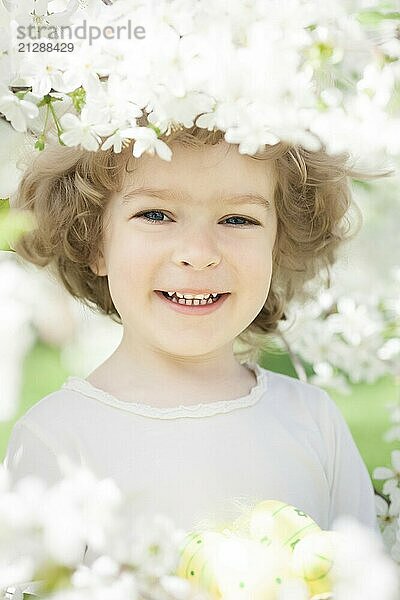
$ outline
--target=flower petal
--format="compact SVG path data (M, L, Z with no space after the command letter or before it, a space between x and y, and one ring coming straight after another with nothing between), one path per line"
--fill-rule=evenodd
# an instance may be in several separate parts
M74 127L80 126L81 123L79 118L75 115L71 113L67 113L63 115L62 115L60 119L60 123L62 128L66 130L69 129L76 128Z
M391 460L393 468L396 472L396 473L400 473L400 450L393 450L391 454Z
M155 148L158 155L162 159L167 161L171 161L172 154L172 150L171 149L166 143L161 140L157 140L155 144Z
M387 515L389 506L387 502L381 496L375 495L375 504L377 516L384 517Z
M146 151L148 147L148 143L144 141L140 140L136 140L133 146L132 153L134 157L138 158Z
M390 478L395 476L395 474L392 469L385 467L378 467L374 469L373 474L373 478L376 479L381 480Z
M384 484L382 490L385 495L393 494L397 488L397 480L393 478L389 478Z

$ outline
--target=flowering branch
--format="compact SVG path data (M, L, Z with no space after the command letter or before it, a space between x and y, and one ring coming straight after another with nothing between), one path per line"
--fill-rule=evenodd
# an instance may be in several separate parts
M0 111L17 131L31 131L41 137L36 149L43 149L44 137L39 125L42 116L38 111L41 101L49 94L58 93L62 101L64 122L59 123L51 105L59 141L69 146L81 146L91 151L111 147L118 153L126 140L135 139L135 155L155 152L166 161L172 158L164 140L175 125L224 130L226 142L238 144L240 153L252 155L267 145L273 145L282 140L312 150L324 147L328 153L347 151L362 158L373 146L376 152L399 158L400 42L397 37L398 11L377 5L376 9L349 12L348 3L341 0L328 5L312 0L305 5L301 0L292 0L289 6L255 0L250 10L246 5L216 5L210 0L169 0L147 14L138 3L87 1L83 7L77 0L70 0L66 9L58 13L48 11L49 0L14 0L10 14L4 9L2 15L6 35L0 60ZM29 52L18 52L12 22L23 27L42 25L40 43L47 49L32 60ZM100 36L105 27L114 31L126 27L127 19L143 20L144 37L133 40ZM61 57L51 49L62 26L69 27L72 48ZM75 29L89 19L97 36L93 39L75 35ZM71 97L78 88L85 95L85 111ZM17 93L29 90L22 100ZM147 125L138 127L139 116ZM380 41L384 25L386 39ZM143 131L151 127L154 135ZM235 73L228 67L234 63Z

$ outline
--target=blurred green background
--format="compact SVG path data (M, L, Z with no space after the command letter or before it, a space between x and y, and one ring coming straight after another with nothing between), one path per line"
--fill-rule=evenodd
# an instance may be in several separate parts
M399 391L390 377L384 377L374 384L358 384L352 386L352 392L349 396L340 394L331 390L327 390L342 412L349 426L355 441L371 475L374 468L378 466L390 466L390 452L399 446L398 442L387 443L383 439L383 434L390 428L389 413L385 407L386 403L396 401ZM0 460L4 459L9 436L14 423L23 414L36 402L49 393L59 388L70 374L63 366L60 357L60 351L54 347L38 342L27 356L25 360L23 372L22 400L18 413L12 422L0 423ZM265 368L295 377L296 374L287 355L269 354L265 353L259 363ZM373 481L374 485L377 490L381 491L383 482Z

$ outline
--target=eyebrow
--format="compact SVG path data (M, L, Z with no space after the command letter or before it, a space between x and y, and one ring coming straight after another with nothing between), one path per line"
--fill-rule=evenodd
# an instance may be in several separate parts
M194 201L190 194L184 193L178 190L160 189L143 187L130 190L123 195L122 205L129 204L135 197L144 195L147 196L168 201L175 201L182 202L188 199ZM238 204L257 205L267 209L271 208L271 202L264 196L255 192L247 193L239 193L232 195L226 195L220 194L217 200L221 203L226 203L228 202Z

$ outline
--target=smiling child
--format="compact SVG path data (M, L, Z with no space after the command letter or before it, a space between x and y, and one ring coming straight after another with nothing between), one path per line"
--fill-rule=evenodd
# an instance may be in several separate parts
M237 145L225 143L222 133L195 128L173 131L169 139L173 153L171 162L147 154L135 159L129 146L119 153L53 146L41 153L25 173L13 205L33 211L38 225L15 245L16 252L28 261L48 268L74 297L123 325L122 341L108 359L85 378L70 376L62 388L41 399L17 423L12 431L5 463L15 480L33 472L52 484L62 476L57 457L64 453L74 462L90 467L98 477L112 477L125 492L135 494L139 510L164 513L187 530L206 520L217 522L231 516L232 502L241 497L252 504L269 498L287 502L306 512L324 529L329 529L338 515L349 514L378 532L373 489L369 475L342 415L326 392L315 386L261 367L258 362L267 339L273 336L292 297L305 297L304 284L335 261L336 250L349 234L348 212L351 205L349 178L353 174L344 155L334 157L281 143L254 156L239 154ZM252 359L240 361L235 343L248 343Z

